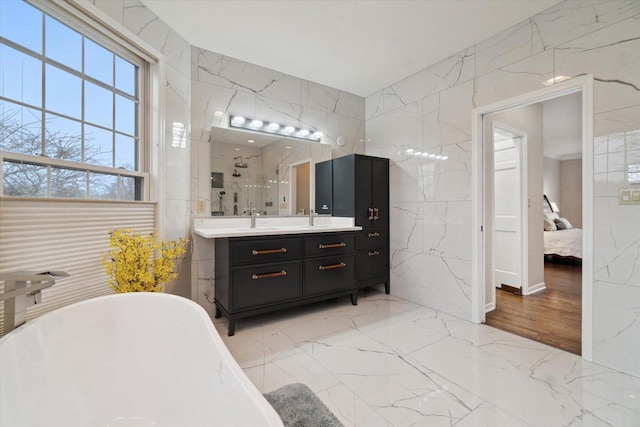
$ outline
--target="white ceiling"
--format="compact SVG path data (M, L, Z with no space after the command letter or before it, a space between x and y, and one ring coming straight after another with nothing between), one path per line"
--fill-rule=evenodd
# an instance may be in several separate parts
M365 97L456 53L560 2L556 0L337 0L272 0L142 0L150 9L192 45Z
M548 100L543 102L543 150L544 156L559 160L577 159L582 157L582 94L579 92Z

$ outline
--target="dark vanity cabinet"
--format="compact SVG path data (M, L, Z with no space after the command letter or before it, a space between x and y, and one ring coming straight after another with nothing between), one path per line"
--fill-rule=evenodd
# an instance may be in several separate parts
M330 203L321 197L330 197L333 216L355 217L355 225L362 227L362 231L357 232L357 247L356 274L358 287L361 288L385 283L385 293L390 293L390 284L389 261L390 257L389 240L389 159L354 154L324 162L330 164L331 179L327 180L324 176L316 175L316 187L330 186L331 190L325 190L316 195L316 208ZM329 166L322 165L321 170L329 169ZM320 163L315 166L318 171Z
M215 240L215 293L216 319L223 314L229 318L228 336L234 335L236 320L240 318L345 295L351 295L352 304L356 303L357 294L356 275L356 232L341 232L339 233L320 233L274 236L221 238Z

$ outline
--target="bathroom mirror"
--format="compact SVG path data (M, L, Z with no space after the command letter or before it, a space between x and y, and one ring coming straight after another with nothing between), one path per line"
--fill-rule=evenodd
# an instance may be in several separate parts
M222 128L212 128L211 135L210 161L212 182L211 188L211 215L216 216L239 216L248 214L253 207L262 215L297 215L308 214L310 208L314 206L315 163L331 159L331 146L324 144L279 136ZM219 185L222 176L222 186Z

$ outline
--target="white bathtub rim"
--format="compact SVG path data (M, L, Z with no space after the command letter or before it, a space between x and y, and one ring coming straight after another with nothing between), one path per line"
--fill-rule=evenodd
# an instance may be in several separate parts
M282 421L277 413L246 375L231 354L216 329L210 317L207 313L200 305L189 299L181 296L159 292L133 292L131 293L122 293L96 297L85 300L59 308L30 321L0 338L0 346L5 343L20 335L22 330L30 329L28 325L36 325L42 322L46 322L49 317L53 317L65 311L71 310L75 307L95 303L99 300L133 298L159 298L179 300L181 303L192 306L206 325L207 331L211 339L215 342L223 360L236 378L242 388L253 401L258 403L258 407L265 419L269 421L269 425L278 426L283 426Z

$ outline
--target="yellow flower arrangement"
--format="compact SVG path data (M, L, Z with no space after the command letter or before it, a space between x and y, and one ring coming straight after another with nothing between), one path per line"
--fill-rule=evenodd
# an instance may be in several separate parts
M109 244L111 248L103 257L103 263L106 272L110 277L107 284L117 293L132 292L161 292L163 284L178 276L174 269L175 260L186 252L184 247L188 239L181 239L174 241L157 240L154 233L137 234L131 229L123 229L110 232Z

